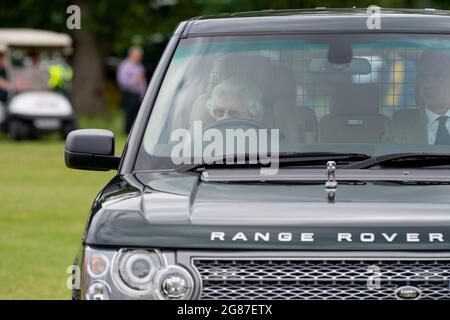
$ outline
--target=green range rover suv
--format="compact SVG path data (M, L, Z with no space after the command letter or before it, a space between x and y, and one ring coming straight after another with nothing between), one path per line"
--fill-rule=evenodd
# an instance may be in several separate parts
M75 263L80 273L73 290L73 299L450 299L450 293L450 17L448 12L435 10L372 10L327 10L265 11L193 18L178 25L157 67L122 155L114 155L114 135L107 130L88 129L72 131L66 140L65 161L69 168L91 170L117 170L117 174L99 193L93 204Z

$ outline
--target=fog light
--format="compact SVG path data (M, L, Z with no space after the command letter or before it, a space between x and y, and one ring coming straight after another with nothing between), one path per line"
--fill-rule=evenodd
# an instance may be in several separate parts
M100 277L104 275L107 271L109 267L109 260L103 255L96 254L91 257L88 266L88 271L91 277Z
M105 282L101 281L97 281L93 283L89 286L89 287L86 294L86 299L89 300L109 300L110 298L110 289L108 285Z
M186 300L191 298L193 293L194 287L194 282L192 277L188 271L183 268L179 266L168 266L158 272L155 278L155 293L157 298L167 300Z

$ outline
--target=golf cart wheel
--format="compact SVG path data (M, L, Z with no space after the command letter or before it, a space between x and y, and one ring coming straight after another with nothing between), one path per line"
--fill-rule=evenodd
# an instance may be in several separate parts
M14 140L15 141L23 140L29 138L30 134L30 129L28 125L22 121L18 120L11 120L8 131L10 139Z
M76 125L75 121L69 121L71 122L64 123L61 129L61 135L64 140L70 132L75 130L77 129L77 125Z

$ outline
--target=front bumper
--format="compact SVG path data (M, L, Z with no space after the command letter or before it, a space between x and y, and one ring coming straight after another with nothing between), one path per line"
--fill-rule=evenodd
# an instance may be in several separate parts
M247 300L260 299L333 300L399 300L403 299L446 300L450 299L450 252L350 252L252 251L211 251L195 250L189 251L181 250L175 251L161 251L170 264L177 264L188 270L194 280L194 292L192 298L211 300L243 299ZM113 299L129 299L124 294L118 292L112 295ZM105 279L106 282L111 281L110 277Z

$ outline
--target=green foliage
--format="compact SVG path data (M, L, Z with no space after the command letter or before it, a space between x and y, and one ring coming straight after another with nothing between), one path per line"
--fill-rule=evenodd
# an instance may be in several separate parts
M31 27L49 29L57 31L66 31L65 22L67 17L66 7L73 3L80 5L82 9L82 28L86 28L95 33L99 48L106 52L122 52L132 43L144 44L151 42L153 34L160 33L167 37L180 21L197 16L215 14L223 12L235 12L274 9L295 9L320 7L339 8L356 6L362 8L373 4L388 8L417 8L434 7L442 9L449 8L449 2L445 0L357 0L305 0L301 1L289 0L164 0L99 0L93 1L85 0L63 1L41 0L4 0L0 12L0 27Z
M41 0L23 0L19 1L11 0L4 0L1 2L0 17L0 28L40 28L58 31L62 31L66 30L65 22L66 20L66 12L67 4L63 1Z

